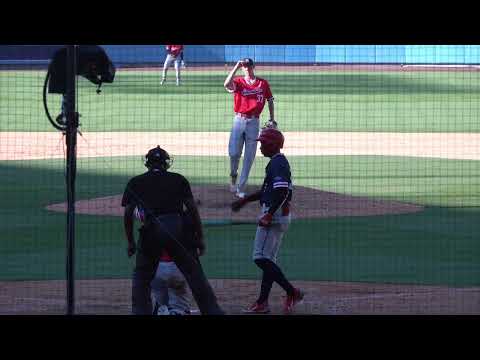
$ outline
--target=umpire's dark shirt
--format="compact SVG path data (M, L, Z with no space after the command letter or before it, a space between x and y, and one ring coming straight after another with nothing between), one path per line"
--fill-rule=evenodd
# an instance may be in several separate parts
M191 188L187 179L181 175L163 170L154 169L135 177L130 180L123 195L122 207L130 204L144 208L147 214L151 214L158 215L174 213L182 213L184 200L193 198Z

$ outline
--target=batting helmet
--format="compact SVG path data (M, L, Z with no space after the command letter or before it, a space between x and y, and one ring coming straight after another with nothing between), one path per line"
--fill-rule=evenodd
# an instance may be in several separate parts
M272 145L276 146L279 149L283 148L284 142L284 137L282 133L277 129L273 128L266 128L261 131L261 132L257 140L265 144Z
M257 140L261 142L261 151L264 156L271 157L280 151L281 148L283 148L284 141L284 137L282 133L278 129L272 128L264 128L261 132Z
M145 156L145 166L148 168L156 168L160 167L166 170L170 168L173 162L173 160L167 152L158 145L157 147L150 150Z

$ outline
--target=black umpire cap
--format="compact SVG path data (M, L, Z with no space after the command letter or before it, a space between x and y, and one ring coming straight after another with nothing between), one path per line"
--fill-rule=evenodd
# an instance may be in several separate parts
M242 66L249 67L254 67L254 61L250 58L244 58L242 61Z

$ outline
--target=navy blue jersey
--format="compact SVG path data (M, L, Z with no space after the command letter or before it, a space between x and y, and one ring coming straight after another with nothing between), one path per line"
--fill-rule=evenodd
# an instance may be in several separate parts
M268 164L266 168L266 176L263 183L262 188L262 193L260 203L266 205L267 207L271 206L273 191L278 188L287 188L289 191L287 202L291 201L292 197L292 192L293 186L292 186L290 166L288 161L283 154L280 153L273 156Z

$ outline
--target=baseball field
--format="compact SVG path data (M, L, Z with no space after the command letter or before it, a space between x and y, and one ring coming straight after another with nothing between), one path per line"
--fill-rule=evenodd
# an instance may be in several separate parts
M396 66L257 66L256 74L269 80L275 99L276 119L286 138L284 152L291 163L294 186L293 221L280 249L279 263L293 283L306 290L305 301L297 307L297 314L480 314L480 89L480 72L470 69L419 69ZM204 222L208 250L202 261L222 306L232 315L256 298L261 273L251 259L258 205L250 204L238 215L230 211L228 138L233 116L233 97L224 90L223 82L231 67L215 67L190 67L182 71L183 85L176 87L172 69L165 85L160 86L161 68L119 68L113 84L106 84L98 96L93 85L80 77L78 84L78 110L81 115L77 154L76 299L78 314L128 314L130 309L130 279L134 259L127 259L120 200L128 179L145 171L142 156L157 143L175 157L172 170L189 178ZM0 314L60 314L65 312L65 259L66 251L65 138L50 125L43 111L42 92L45 70L0 70L0 310ZM267 159L258 152L249 180L251 190L262 184ZM282 290L275 284L270 302L275 313L280 313ZM60 97L50 94L48 102L51 113L59 113ZM268 111L264 111L261 122L268 121Z

